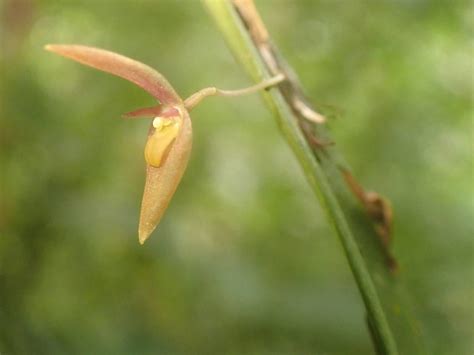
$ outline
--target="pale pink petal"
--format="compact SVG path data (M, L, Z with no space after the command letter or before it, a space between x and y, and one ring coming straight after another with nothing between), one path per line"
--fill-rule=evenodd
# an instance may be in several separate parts
M163 76L155 70L144 64L116 53L97 48L80 45L51 45L45 46L45 49L97 69L123 78L132 82L148 92L157 99L164 105L177 104L181 103L181 99Z
M190 155L192 143L192 129L190 117L187 111L183 109L183 124L163 164L159 167L154 167L147 164L146 173L146 180L141 209L139 228L139 240L142 245L159 223L171 199L174 194L183 175Z
M160 115L163 109L162 105L159 106L149 107L137 109L133 111L129 112L126 113L122 115L125 118L152 118Z
M157 106L137 109L133 111L121 115L125 118L131 119L138 118L153 118L157 116L163 117L163 118L180 116L180 111L175 107L165 107L161 105Z

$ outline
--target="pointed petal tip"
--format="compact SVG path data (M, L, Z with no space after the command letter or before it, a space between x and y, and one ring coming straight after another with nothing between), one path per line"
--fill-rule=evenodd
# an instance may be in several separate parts
M70 47L70 45L52 44L47 44L43 46L43 50L44 49L48 51L55 52L60 52L61 48L68 47Z
M152 231L147 230L143 230L141 227L138 234L139 240L140 245L143 245L147 239L148 239L152 232Z
M73 47L73 45L69 45L53 44L47 44L43 46L44 51L45 50L59 55L66 56L65 52L66 52L68 48Z

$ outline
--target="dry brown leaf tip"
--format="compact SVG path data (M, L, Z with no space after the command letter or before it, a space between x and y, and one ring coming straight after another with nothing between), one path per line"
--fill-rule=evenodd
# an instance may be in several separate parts
M375 231L381 243L389 268L392 272L396 272L398 269L398 265L397 261L391 252L392 229L393 219L393 211L390 202L379 194L373 191L367 191L361 186L350 172L346 170L341 171L348 186L351 191L362 204L365 210L371 219Z

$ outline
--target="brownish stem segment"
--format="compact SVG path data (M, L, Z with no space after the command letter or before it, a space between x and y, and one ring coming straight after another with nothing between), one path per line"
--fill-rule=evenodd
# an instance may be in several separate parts
M286 65L281 57L279 57L272 44L267 30L252 0L233 0L234 5L246 25L253 40L271 74L283 73L288 79L284 86L282 84L282 92L285 99L288 104L299 118L305 119L317 123L325 123L325 117L312 108L303 92L303 91L290 67Z

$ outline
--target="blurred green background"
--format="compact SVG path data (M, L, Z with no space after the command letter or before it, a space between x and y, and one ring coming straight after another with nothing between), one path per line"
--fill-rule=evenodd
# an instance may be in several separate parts
M193 112L194 146L189 168L159 228L143 247L137 243L137 224L144 179L143 147L149 122L120 120L121 113L152 104L154 100L133 85L45 52L42 48L45 43L78 43L104 47L140 60L160 70L184 97L209 84L228 89L250 85L199 1L1 0L0 105L0 353L5 354L371 354L373 350L364 319L364 309L341 248L284 140L258 95L232 99L210 98ZM427 0L316 1L262 0L256 2L278 46L299 74L310 98L334 118L329 123L337 144L363 183L391 198L395 211L395 250L423 326L431 354L472 354L474 347L474 258L473 131L472 110L473 76L472 52L473 6L469 1Z

